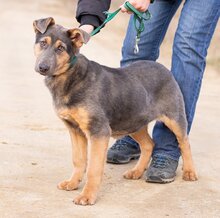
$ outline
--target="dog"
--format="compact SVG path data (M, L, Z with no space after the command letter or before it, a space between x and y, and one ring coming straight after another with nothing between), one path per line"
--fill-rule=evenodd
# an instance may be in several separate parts
M85 205L91 205L95 203L102 178L107 149L110 137L120 138L126 135L129 135L140 144L141 154L136 166L124 173L124 178L129 179L139 179L143 174L150 161L154 145L153 141L149 135L147 129L149 122L155 120L162 121L175 135L178 141L183 160L183 180L194 181L198 179L194 167L187 132L187 123L183 98L181 91L170 71L160 64L152 61L138 61L126 67L114 69L99 64L89 60L79 52L81 46L89 41L90 35L78 28L68 29L56 24L53 18L48 18L36 20L33 24L36 35L35 49L36 61L35 70L45 77L45 82L52 95L55 110L58 116L64 123L69 131L72 143L73 172L70 178L58 184L58 188L64 190L73 190L77 189L86 169L86 182L82 191L74 200L74 204Z

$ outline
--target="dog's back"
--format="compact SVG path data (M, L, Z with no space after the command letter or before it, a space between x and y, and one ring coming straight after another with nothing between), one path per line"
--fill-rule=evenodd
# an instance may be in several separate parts
M94 78L93 83L88 94L88 102L96 102L96 107L99 107L98 111L102 110L109 122L113 132L128 134L134 132L143 125L148 123L157 118L166 115L173 119L180 114L186 115L185 114L183 99L181 92L177 84L170 71L166 69L163 65L150 61L139 61L132 64L127 67L115 69L100 65L94 62L87 63L94 66L88 68L88 76ZM184 122L181 127L186 128L186 123ZM93 98L91 98L91 93L93 94Z

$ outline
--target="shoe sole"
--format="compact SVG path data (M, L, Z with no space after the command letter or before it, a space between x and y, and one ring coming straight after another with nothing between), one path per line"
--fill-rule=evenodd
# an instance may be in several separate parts
M107 163L116 164L126 164L130 162L132 160L134 160L139 159L140 155L139 153L138 155L134 155L130 156L127 160L119 160L114 158L110 159L107 159Z
M146 180L144 181L151 183L155 183L164 184L173 182L175 179L175 177L167 179L160 179L159 181L158 177L156 180L156 178L154 179L146 178Z

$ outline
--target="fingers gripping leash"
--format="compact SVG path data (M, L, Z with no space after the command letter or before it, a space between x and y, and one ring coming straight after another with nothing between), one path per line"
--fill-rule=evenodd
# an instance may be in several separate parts
M147 9L145 12L141 12L136 9L128 2L128 1L124 3L124 7L128 10L132 12L133 12L134 16L133 21L134 19L134 25L137 33L136 36L135 41L134 52L136 55L139 51L139 47L138 45L140 41L140 37L142 32L143 32L145 27L144 25L144 21L151 19L151 15L149 11ZM96 28L90 35L93 36L98 33L103 26L111 20L118 14L121 9L122 8L120 8L115 11L111 13L109 12L104 12L107 16L106 20L103 23L103 24Z
M137 33L136 34L135 42L134 51L135 54L139 53L139 49L138 45L140 40L141 33L145 30L144 21L151 19L151 15L149 11L147 9L145 12L141 12L136 9L127 1L126 3L125 1L124 7L128 10L133 12L134 16L133 21L134 21L134 25Z

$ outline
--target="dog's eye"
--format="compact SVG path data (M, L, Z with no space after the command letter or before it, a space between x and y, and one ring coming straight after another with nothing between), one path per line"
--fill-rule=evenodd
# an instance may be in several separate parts
M61 45L57 47L57 51L58 53L62 53L65 49L65 47Z
M40 44L41 48L45 48L47 44L46 41L40 41Z

